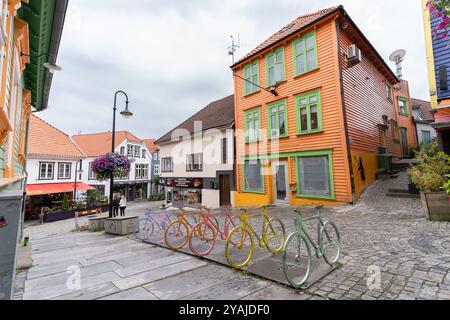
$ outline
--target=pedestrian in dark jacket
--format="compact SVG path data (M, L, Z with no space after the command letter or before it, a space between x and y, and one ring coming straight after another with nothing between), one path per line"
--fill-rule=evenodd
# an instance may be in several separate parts
M113 204L114 212L113 216L116 217L119 215L120 199L120 197L116 194L115 193L113 200Z

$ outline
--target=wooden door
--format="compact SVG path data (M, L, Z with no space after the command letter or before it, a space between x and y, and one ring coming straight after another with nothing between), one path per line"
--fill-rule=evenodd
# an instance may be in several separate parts
M407 128L402 128L400 129L401 137L402 149L403 153L403 157L408 157L409 155L409 150L408 135Z
M220 206L227 206L231 205L231 198L230 191L231 193L230 180L230 176L228 175L220 175L219 179L220 199Z

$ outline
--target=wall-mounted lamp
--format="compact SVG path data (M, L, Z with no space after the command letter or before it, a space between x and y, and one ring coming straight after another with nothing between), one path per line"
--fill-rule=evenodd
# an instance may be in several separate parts
M55 64L48 62L47 62L43 64L44 67L49 70L49 72L53 74L54 73L58 71L62 71L63 70L62 67L59 66ZM48 55L48 53L44 53L39 55L29 55L22 52L20 56L24 56L32 58L39 58L43 56Z

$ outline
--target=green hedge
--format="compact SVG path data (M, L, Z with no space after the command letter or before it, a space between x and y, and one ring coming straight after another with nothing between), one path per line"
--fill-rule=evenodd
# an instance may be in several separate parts
M153 202L157 201L161 201L165 200L165 194L163 193L164 194L159 194L151 195L148 199L148 200Z

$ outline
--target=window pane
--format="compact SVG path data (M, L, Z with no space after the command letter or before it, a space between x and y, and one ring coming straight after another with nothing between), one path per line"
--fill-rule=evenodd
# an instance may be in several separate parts
M258 64L254 63L256 64L253 64L252 68L253 72L253 75L256 75L258 72Z
M277 64L275 67L275 80L276 82L283 81L284 79L284 75L283 64Z
M278 129L278 118L276 114L273 114L271 117L271 128L273 132L271 132L271 136L274 137L278 137L278 132L276 132L274 131Z
M260 125L259 122L259 114L257 117L255 113L254 128L254 139L257 140L259 139L259 129Z
M300 41L296 43L295 48L297 54L304 52L304 50L303 41Z
M269 84L275 84L275 71L274 67L273 67L269 69Z
M311 129L313 130L317 130L319 128L318 121L317 106L315 105L310 107L311 113Z
M268 63L269 67L274 65L275 61L275 57L272 53L272 55L268 57Z
M283 60L283 53L284 52L280 51L276 53L276 62L282 62Z
M245 189L250 190L248 189L255 190L262 190L263 186L263 180L261 174L261 163L260 161L254 162L256 161L246 161L244 170L245 170L244 182L245 184Z
M301 131L307 131L308 129L307 108L303 108L300 110L300 114L301 120L300 118L301 126Z
M330 174L329 159L327 155L319 157L299 158L300 191L302 195L327 196L331 196Z
M247 79L251 77L251 69L250 67L246 67L245 72L245 76Z
M314 50L312 50L307 52L307 70L311 70L315 68L316 68L315 54Z
M309 36L311 37L306 38L306 50L312 49L314 46L315 45L314 36Z
M286 134L285 116L284 109L284 107L282 112L281 110L279 114L280 124L279 131L280 135L282 135Z
M306 71L305 68L304 58L304 54L300 54L300 55L296 57L297 70L297 74L301 74L305 72Z
M299 102L300 105L307 105L308 103L306 99L301 99Z

